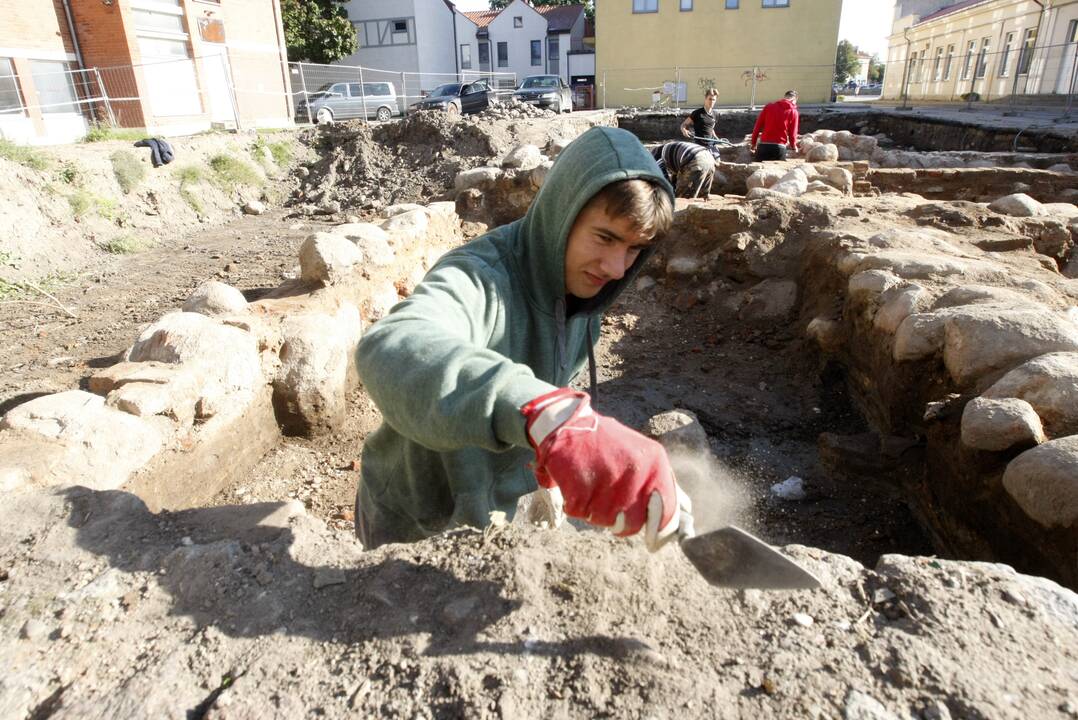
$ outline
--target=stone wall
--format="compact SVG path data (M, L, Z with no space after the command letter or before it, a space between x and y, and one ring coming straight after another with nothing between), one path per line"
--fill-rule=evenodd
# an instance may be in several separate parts
M88 378L88 391L74 390L37 398L11 409L0 422L0 489L10 491L25 486L86 486L96 490L127 489L138 494L151 508L182 508L205 502L252 466L279 440L281 432L310 436L335 430L345 419L347 391L357 382L353 356L365 323L376 321L410 290L439 256L463 240L460 221L449 202L427 206L407 205L390 207L381 223L355 223L333 226L309 236L300 251L301 276L249 304L238 290L218 282L205 283L179 308L143 330L119 363Z

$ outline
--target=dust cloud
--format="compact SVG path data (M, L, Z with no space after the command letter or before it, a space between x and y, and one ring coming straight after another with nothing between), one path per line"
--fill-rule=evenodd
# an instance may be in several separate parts
M708 451L681 447L675 447L669 451L669 458L678 483L692 500L695 529L698 535L727 525L737 525L752 532L754 523L749 511L752 501L747 480L725 465Z

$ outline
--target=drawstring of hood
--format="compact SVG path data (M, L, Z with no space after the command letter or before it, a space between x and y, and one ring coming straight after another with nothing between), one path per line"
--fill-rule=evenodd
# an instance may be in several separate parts
M566 321L566 302L564 296L556 299L554 308L555 326L555 361L556 371L563 371L568 361L567 354Z
M589 318L586 327L586 338L589 369L589 387L591 398L592 407L596 406L598 400L597 395L597 371L595 359L591 323Z

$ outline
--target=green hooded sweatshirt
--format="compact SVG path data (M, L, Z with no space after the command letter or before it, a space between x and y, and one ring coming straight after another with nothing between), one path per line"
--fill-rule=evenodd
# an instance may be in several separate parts
M673 190L650 154L631 133L617 129L593 127L563 150L524 218L494 230L444 255L411 294L365 334L356 352L360 378L385 419L364 445L357 502L357 531L368 549L389 542L413 542L461 525L484 527L495 510L513 517L518 499L538 487L528 463L535 458L526 437L521 407L538 396L568 385L588 360L600 330L601 314L635 276L654 249L645 249L620 281L608 283L596 297L575 304L575 311L567 318L564 261L568 235L579 212L606 184L641 177L661 184L673 198Z

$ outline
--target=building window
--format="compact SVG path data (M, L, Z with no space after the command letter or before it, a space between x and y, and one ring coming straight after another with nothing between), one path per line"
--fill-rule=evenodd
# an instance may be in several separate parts
M14 70L12 60L8 58L0 58L0 113L7 113L22 110L22 103L17 81Z
M725 9L739 9L739 0L725 0Z
M1018 63L1018 75L1025 75L1029 73L1036 41L1037 32L1035 28L1025 29L1020 57Z
M943 57L944 48L941 46L937 49L934 61L932 77L937 82L942 79Z
M767 8L781 8L789 7L790 0L762 0L762 7Z
M693 11L693 0L680 0L680 11Z
M498 67L508 67L508 53L507 42L497 42L497 63Z
M632 11L634 13L658 13L658 0L633 0Z
M1003 50L999 66L999 77L1007 77L1009 74L1009 61L1013 43L1015 36L1015 32L1009 32L1005 37Z
M1078 41L1078 18L1070 21L1066 37L1066 43L1070 44Z
M69 63L60 61L42 61L34 60L29 62L34 85L37 91L41 112L45 114L54 113L78 113L77 100Z
M531 66L541 66L542 62L542 49L540 40L532 40L530 44L531 46Z
M471 69L472 65L471 54L471 46L468 44L461 44L460 49L461 69Z
M140 31L157 32L173 34L185 34L182 12L170 11L166 10L162 12L142 9L133 9L132 14L136 30Z
M523 28L523 20L522 16L513 16L513 28Z
M954 57L955 46L952 44L948 46L942 79L945 81L950 79L952 66Z
M357 35L357 41L360 48L383 46L404 45L415 45L415 39L414 18L401 18L361 21L353 22Z
M973 68L973 60L975 56L976 48L976 41L969 41L960 79L964 80L969 79Z
M983 38L981 48L978 58L976 78L983 78L986 74L988 62L988 53L990 45L990 38Z
M553 74L560 74L560 44L558 35L553 35L548 38L548 73Z
M489 69L490 62L489 47L489 42L485 41L481 41L479 44L479 57L480 69Z

